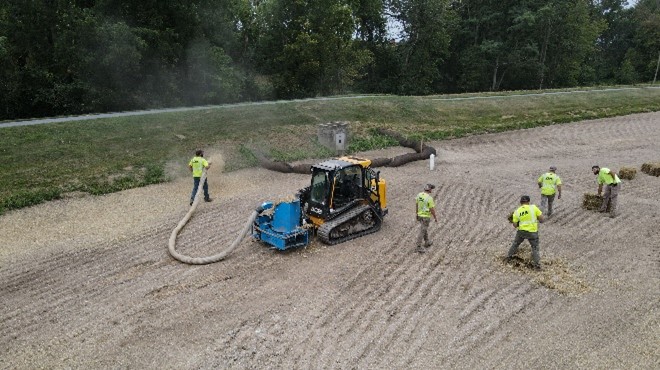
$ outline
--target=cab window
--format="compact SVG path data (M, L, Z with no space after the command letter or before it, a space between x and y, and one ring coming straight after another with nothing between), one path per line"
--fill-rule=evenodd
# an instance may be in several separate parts
M325 204L327 191L328 187L328 179L327 172L320 171L314 174L312 179L311 192L311 201L316 203Z

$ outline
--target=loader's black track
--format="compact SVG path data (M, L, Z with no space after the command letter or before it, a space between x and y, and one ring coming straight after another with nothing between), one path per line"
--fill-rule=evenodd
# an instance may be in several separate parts
M366 235L376 232L380 229L382 222L382 216L378 214L375 209L368 205L363 204L357 206L353 209L348 211L341 215L322 224L318 230L318 235L322 242L332 245L337 244ZM340 227L348 228L346 233L340 232ZM351 229L356 227L361 229L355 232L351 232ZM367 227L364 229L360 228Z

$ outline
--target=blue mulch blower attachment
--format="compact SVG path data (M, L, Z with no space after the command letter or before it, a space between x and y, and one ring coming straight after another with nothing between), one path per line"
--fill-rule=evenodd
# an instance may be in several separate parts
M296 247L307 246L310 241L310 230L303 227L300 199L286 202L281 202L275 205L271 202L264 202L257 210L259 214L255 221L252 236L256 239L266 243L279 250L284 250Z

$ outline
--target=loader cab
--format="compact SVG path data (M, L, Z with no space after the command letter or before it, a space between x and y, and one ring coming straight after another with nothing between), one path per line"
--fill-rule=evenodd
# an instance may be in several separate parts
M358 164L354 164L337 160L331 160L316 165L312 167L312 179L309 198L309 207L308 211L310 215L320 218L325 219L332 213L353 201L363 197L363 175L364 169Z
M305 212L316 225L320 224L334 214L352 206L357 202L378 202L380 195L376 186L378 174L368 167L372 161L349 157L344 157L326 161L312 166L312 180Z

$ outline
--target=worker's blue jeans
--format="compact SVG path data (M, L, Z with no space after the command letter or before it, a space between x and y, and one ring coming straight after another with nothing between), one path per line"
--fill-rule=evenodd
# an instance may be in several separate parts
M193 187L191 197L191 201L193 201L197 192L199 185L200 181L200 177L193 177ZM204 199L208 199L210 198L208 190L208 183L206 179L203 185Z

